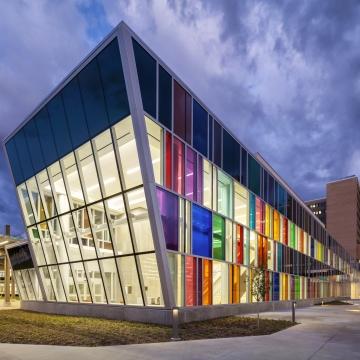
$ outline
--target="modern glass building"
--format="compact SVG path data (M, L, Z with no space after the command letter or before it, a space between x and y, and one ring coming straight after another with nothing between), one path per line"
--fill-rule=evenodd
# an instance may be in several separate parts
M358 269L352 258L327 232L323 225L302 201L262 158L249 152L226 127L191 91L125 24L121 23L36 109L4 142L29 238L29 249L21 249L22 257L12 248L10 256L24 308L53 312L91 314L165 323L171 308L178 305L184 313L198 309L202 318L230 313L252 300L250 288L254 268L265 268L268 287L264 303L283 304L292 299L310 302L315 299L350 296L350 282L358 277Z

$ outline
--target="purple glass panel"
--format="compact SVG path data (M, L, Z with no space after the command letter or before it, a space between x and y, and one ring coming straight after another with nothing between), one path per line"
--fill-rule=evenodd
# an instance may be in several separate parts
M203 160L201 156L199 154L198 158L197 175L197 201L201 204L203 204Z
M187 147L186 152L186 157L185 178L185 193L186 197L192 200L196 201L196 194L197 196L196 189L196 153L191 149Z
M171 193L157 187L157 196L163 227L165 240L167 249L178 251L178 197Z

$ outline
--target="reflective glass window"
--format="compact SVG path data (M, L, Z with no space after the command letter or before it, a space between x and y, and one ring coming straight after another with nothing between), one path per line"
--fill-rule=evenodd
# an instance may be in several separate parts
M43 157L41 146L39 141L39 137L36 125L34 120L32 119L25 125L23 129L24 133L27 143L34 171L36 173L43 169L45 167L45 163Z
M84 204L84 198L78 171L74 154L70 153L69 155L65 157L62 161L63 167L64 177L66 180L69 192L68 194L72 210Z
M252 156L248 156L248 185L249 189L255 193L255 194L260 195L260 170L261 168L259 164Z
M140 264L141 272L143 279L145 293L146 305L151 306L159 306L164 305L162 294L161 285L156 257L157 256L153 253L138 256Z
M203 159L203 205L211 209L212 205L212 168L211 164L207 160Z
M71 215L72 214L66 214L62 216L60 216L60 222L65 242L65 244L68 250L68 254L70 261L74 261L81 260L80 250L79 248L79 244L76 231L75 232L75 227L73 219Z
M84 259L91 259L96 258L95 244L93 237L89 218L88 213L86 207L81 209L73 212L73 216L76 230L78 238L80 241L80 248L82 251L82 255Z
M107 114L103 89L100 77L99 69L96 57L88 64L85 67L78 75L80 88L90 137L93 137L110 126L109 125Z
M35 296L36 300L43 300L43 299L40 287L40 283L36 272L34 268L33 268L25 270L28 272L29 277L31 281Z
M228 285L228 264L216 261L213 261L213 269L212 273L213 277L213 305L220 304L228 304L228 294L229 290Z
M87 268L88 280L89 287L92 295L92 299L93 303L107 303L107 301L105 291L102 280L102 278L99 267L98 261L87 261L83 263L86 268Z
M24 179L23 173L21 168L15 143L15 139L13 136L6 144L6 150L7 154L11 167L12 172L16 185L17 185L23 181Z
M70 208L66 190L59 162L55 162L52 166L49 167L49 176L51 180L53 193L55 199L57 210L59 214L70 211Z
M129 115L129 106L124 77L117 38L115 38L97 57L97 59L100 71L107 108L110 124L114 124L124 117Z
M221 153L222 149L222 128L220 124L216 121L214 119L213 127L214 131L213 140L213 149L214 157L213 155L214 162L217 166L221 167L221 163L222 157Z
M53 289L55 293L56 300L59 301L66 301L65 293L64 290L59 269L57 265L52 265L54 266L49 266L48 269L53 286Z
M144 110L149 113L152 117L156 118L156 61L137 41L133 39L133 44L135 60L137 69L140 88Z
M104 193L105 196L110 196L120 192L121 191L121 187L117 165L113 146L111 136L110 130L106 130L106 131L99 135L95 139L95 146L97 155L98 163L98 170Z
M44 108L35 116L34 121L35 121L41 146L42 152L46 165L49 165L55 161L58 157L58 156L55 144L54 135L52 130L48 113L47 108Z
M150 251L154 250L154 246L147 207L144 190L145 189L141 188L127 193L126 195L129 206L129 210L130 212L129 217L134 231L135 241L137 252L141 252Z
M218 195L218 212L228 217L232 217L232 206L233 186L233 182L230 177L227 176L222 172L218 170L218 178L217 176L218 184L218 189L217 187Z
M66 85L62 91L62 95L65 111L67 117L73 148L76 148L89 139L89 135L83 107L79 87L78 78L76 77Z
M128 117L115 125L115 130L117 141L118 150L119 152L122 170L125 182L126 189L128 189L136 186L142 184L142 179L138 155L131 117Z
M159 112L158 116L161 123L171 130L172 128L172 79L170 75L164 70L162 66L159 65L158 81L159 91Z
M67 262L68 258L66 249L60 226L60 224L58 218L55 218L48 221L48 230L49 230L57 260L58 263Z
M30 240L32 244L32 246L36 260L36 262L38 266L45 265L45 259L40 238L39 232L36 226L33 226L28 228L28 232Z
M49 180L48 175L46 170L45 170L41 172L36 176L37 180L38 187L42 201L45 213L46 218L50 218L56 215L57 214L56 207L52 191Z
M78 160L80 161L79 166L80 173L86 200L89 203L99 200L101 197L101 193L95 163L91 145L90 141L79 148L76 152L77 152Z
M234 182L234 220L246 226L249 226L249 199L248 201L249 194L247 190L236 182Z
M25 178L29 178L29 177L33 176L34 172L31 161L30 155L29 153L30 151L27 144L25 136L24 129L22 129L16 134L15 138L15 142L18 155L18 160L20 161L20 165Z
M127 216L124 205L123 196L119 195L110 199L105 202L106 206L107 213L113 244L114 251L116 255L121 255L126 254L133 253L133 247L130 234Z
M26 288L20 270L16 271L14 271L13 274L15 278L17 287L17 289L19 292L19 293L21 300L28 300L28 297Z
M184 306L184 257L179 254L171 253L167 253L170 272L172 282L172 286L174 293L175 301L177 306Z
M248 182L247 171L248 155L247 151L243 148L241 148L241 184L247 186Z
M63 264L59 265L59 267L60 272L64 287L65 293L66 293L67 301L72 302L78 302L78 299L76 287L70 266L69 264Z
M225 223L224 219L221 216L214 214L213 215L213 258L221 260L225 260Z
M28 193L25 183L17 187L18 194L25 220L27 226L34 224L36 222L35 219L33 212L32 207Z
M124 302L120 285L118 273L116 264L114 259L109 259L99 260L100 268L102 269L104 285L107 296L108 302L110 304L124 304Z
M43 222L38 225L38 228L46 260L47 264L54 264L57 262L54 250L50 233L47 223L48 222Z
M36 222L39 222L45 220L45 213L39 193L39 192L35 178L34 177L30 179L29 179L26 183L28 191L29 197L35 217Z
M155 182L162 185L162 169L163 165L162 150L162 128L150 119L145 117L149 144L150 148L150 152L152 161Z
M223 150L222 154L223 158L223 169L235 179L240 181L240 145L228 132L224 130L223 133L223 140L222 144Z
M174 132L180 137L184 140L191 144L191 133L192 129L191 122L191 105L192 99L190 95L174 80L174 100L173 104L174 114Z
M112 244L109 232L105 210L103 202L100 202L88 207L88 212L89 216L96 247L98 257L114 256Z
M144 305L141 293L140 285L134 256L127 256L121 257L116 259L120 273L120 277L123 289L125 300L126 305Z
M39 270L42 281L45 291L46 296L48 301L56 301L55 293L54 292L53 287L48 268L45 265L44 267L40 267Z
M157 188L157 196L161 218L162 220L164 235L167 249L179 251L179 241L178 236L179 230L179 222L178 224L179 216L179 212L178 197L175 195L159 188Z
M78 262L76 263L72 263L71 266L75 284L77 284L78 294L80 302L84 302L87 303L92 302L92 300L90 290L88 284L87 278L84 267L82 262Z
M62 99L61 94L57 94L47 105L47 110L48 110L51 127L53 131L55 144L56 146L57 152L60 157L64 156L72 150L72 146L69 129L66 117Z
M207 156L208 148L208 115L206 111L197 101L193 100L193 145L195 149L205 156Z
M185 178L185 195L191 200L196 201L197 199L197 177L196 179L197 171L197 156L195 152L188 147L186 149L186 155Z
M192 207L192 253L199 256L212 257L212 216L211 212L197 205L193 204Z

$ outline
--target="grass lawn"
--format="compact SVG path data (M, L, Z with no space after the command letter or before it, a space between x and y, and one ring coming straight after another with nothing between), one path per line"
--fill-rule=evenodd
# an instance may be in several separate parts
M91 346L117 345L162 342L170 341L171 333L171 328L166 326L84 317L51 315L20 310L2 310L0 314L0 343L9 343L37 344L58 345ZM261 335L270 334L292 326L291 322L285 321L260 319L260 329L256 327L256 318L238 317L226 318L183 324L180 332L181 338L185 340L254 335Z

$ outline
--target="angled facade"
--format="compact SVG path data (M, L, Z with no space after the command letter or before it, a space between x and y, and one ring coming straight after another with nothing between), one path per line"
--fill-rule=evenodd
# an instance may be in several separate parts
M121 23L54 91L4 142L29 238L28 250L22 249L23 258L16 254L16 248L8 249L24 308L42 311L96 315L167 323L171 308L178 306L184 312L198 310L202 318L224 314L252 302L250 289L253 270L260 267L265 269L268 286L264 304L286 304L289 300L310 301L323 298L350 296L350 282L358 278L358 269L351 256L329 235L324 227L301 200L260 156L250 153L201 101L190 90L125 24Z

